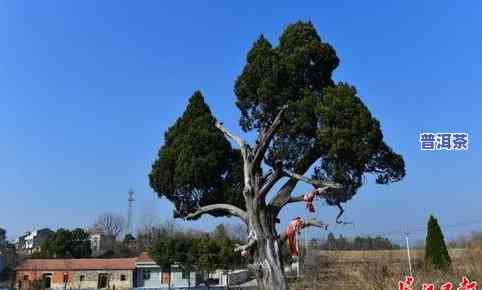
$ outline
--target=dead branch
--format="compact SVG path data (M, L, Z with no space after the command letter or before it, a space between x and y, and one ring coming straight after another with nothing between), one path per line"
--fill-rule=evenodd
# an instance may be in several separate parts
M348 224L354 224L351 222L346 222L340 219L344 212L344 208L341 206L340 202L337 202L336 205L339 209L339 212L336 218L336 223L339 224L347 225Z
M341 189L342 185L338 183L322 181L305 177L305 176L293 172L287 171L285 170L284 172L287 176L312 185L317 188L322 187L329 187L335 189Z
M212 205L207 205L199 208L194 212L189 214L184 217L186 220L190 220L195 219L203 215L214 211L218 211L220 210L226 212L230 215L236 216L240 218L243 222L247 223L247 213L243 210L233 205L227 204L210 204Z
M281 119L283 114L289 106L285 105L280 110L277 114L273 122L269 128L263 128L259 134L256 146L254 150L254 158L252 164L253 169L260 167L261 162L264 157L269 145L281 123Z
M304 229L310 227L315 227L320 228L326 230L328 229L328 224L326 224L320 221L313 218L305 222L304 223L301 228L302 229ZM287 237L286 232L283 232L281 236L280 235L280 239L282 242L286 240Z
M318 196L326 198L325 194L327 190L333 189L333 187L329 185L327 186L321 187L316 189L318 192ZM290 197L287 203L291 203L302 202L304 201L304 196L306 195L302 194L304 195L295 196Z

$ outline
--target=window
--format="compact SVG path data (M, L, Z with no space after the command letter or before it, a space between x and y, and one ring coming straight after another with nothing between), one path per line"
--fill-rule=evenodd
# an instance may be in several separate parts
M23 281L24 279L25 281L29 279L29 276L28 275L24 275L23 277Z
M80 275L79 279L81 282L85 280L85 275Z
M149 280L150 278L150 270L144 270L143 273L143 279L145 280Z
M100 289L104 288L108 288L108 275L105 273L100 273L98 277L98 287L96 287Z
M64 273L63 276L63 282L66 283L68 282L68 273Z
M190 279L190 272L188 271L183 271L182 274L182 279Z
M126 275L121 275L120 278L121 281L126 281L127 280Z

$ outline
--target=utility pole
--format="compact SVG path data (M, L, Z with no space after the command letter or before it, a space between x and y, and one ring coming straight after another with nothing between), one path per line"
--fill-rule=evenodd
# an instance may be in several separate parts
M412 270L411 257L410 253L409 236L408 238L409 232L405 232L406 245L408 260L409 266L409 270L410 276L413 276Z

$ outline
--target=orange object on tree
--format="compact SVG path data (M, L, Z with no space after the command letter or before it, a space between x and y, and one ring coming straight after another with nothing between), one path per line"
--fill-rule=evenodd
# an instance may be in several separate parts
M289 249L293 257L294 256L299 256L299 251L298 246L296 240L297 235L303 227L304 226L304 222L302 218L300 217L296 217L291 221L286 230L286 235Z

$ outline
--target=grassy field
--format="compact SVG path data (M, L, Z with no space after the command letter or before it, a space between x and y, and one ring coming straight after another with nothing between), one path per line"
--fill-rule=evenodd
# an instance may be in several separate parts
M398 289L398 282L409 274L408 258L405 250L389 250L385 251L309 251L305 259L302 279L292 281L292 289L313 289L368 290L377 290ZM457 286L463 275L482 284L482 248L473 248L471 249L453 249L449 250L452 261L452 269L446 273L424 267L423 262L424 250L415 250L411 251L412 267L412 272L415 279L415 289L422 289L421 283L435 283L438 289L445 282L450 281Z

